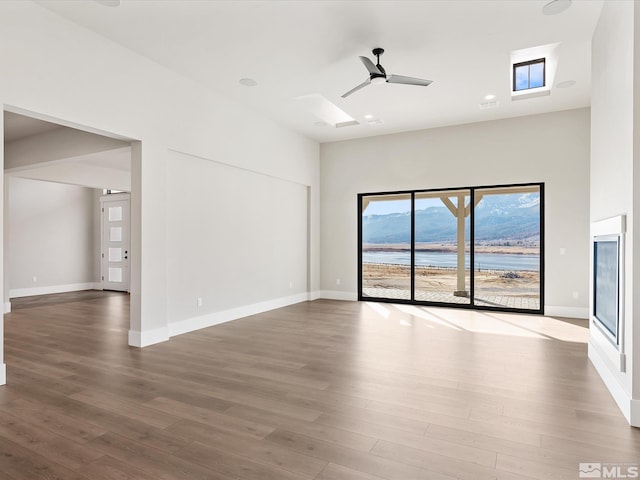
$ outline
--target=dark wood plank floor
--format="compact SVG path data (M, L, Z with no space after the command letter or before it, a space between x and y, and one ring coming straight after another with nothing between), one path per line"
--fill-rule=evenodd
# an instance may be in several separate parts
M90 292L82 294L14 301L14 312L5 316L5 355L9 384L0 388L0 478L11 480L31 479L164 480L221 479L258 480L318 479L323 480L578 479L578 462L639 462L640 432L628 426L586 356L586 324L539 317L323 300L304 303L187 334L143 350L127 347L128 295Z

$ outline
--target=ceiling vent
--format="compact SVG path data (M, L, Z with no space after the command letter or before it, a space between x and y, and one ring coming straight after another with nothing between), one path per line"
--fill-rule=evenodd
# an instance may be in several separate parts
M496 100L491 100L493 101L481 102L478 107L482 110L494 108L496 108L499 106L499 102Z

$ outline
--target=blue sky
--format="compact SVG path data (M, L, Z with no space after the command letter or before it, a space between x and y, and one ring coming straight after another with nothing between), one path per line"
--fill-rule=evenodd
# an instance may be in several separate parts
M396 200L374 201L370 202L363 214L366 215L384 215L394 213L403 213L410 212L411 208L411 203L410 199L403 199L401 200ZM444 206L439 198L432 198L428 199L416 199L416 210L419 210L431 207L442 207ZM452 200L455 205L456 203L455 196Z
M539 64L524 65L515 68L515 90L518 91L533 88L542 87L544 84L544 70L543 63L537 63Z

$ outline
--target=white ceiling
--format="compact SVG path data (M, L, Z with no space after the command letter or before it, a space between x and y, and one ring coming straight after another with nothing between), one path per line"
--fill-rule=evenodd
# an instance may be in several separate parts
M129 146L123 148L90 154L64 160L34 165L27 168L6 172L11 176L82 186L90 188L119 190L131 192L131 182L130 167L131 151Z
M320 142L331 141L582 107L590 104L590 40L602 6L602 0L574 0L571 8L556 16L544 16L541 9L549 0L310 1L122 0L120 7L107 7L95 1L39 0L40 4L226 96L231 97ZM555 83L573 79L576 83L572 88L553 88L550 96L518 101L510 100L509 58L510 51L560 42L558 68ZM367 73L357 56L371 56L372 47L386 48L381 63L388 72L434 80L430 87L385 84L368 87L343 100L341 95L367 78ZM362 124L340 128L314 126L318 119L296 97L320 93ZM500 107L481 111L479 105L487 94L496 94ZM257 87L243 87L237 80L247 77L257 80ZM368 125L364 117L368 113L385 122L379 125Z
M5 171L8 175L38 180L77 185L92 188L106 188L126 191L130 191L131 148L127 146L119 148L89 153L84 155L16 168ZM6 144L36 136L50 131L70 128L61 125L14 113L4 111L4 139Z
M9 143L15 141L64 127L57 124L39 120L29 117L5 111L4 114L4 139L5 143Z

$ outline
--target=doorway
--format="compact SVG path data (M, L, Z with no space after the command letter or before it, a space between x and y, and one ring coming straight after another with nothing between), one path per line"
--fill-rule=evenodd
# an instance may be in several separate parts
M130 196L126 193L117 193L100 197L101 219L101 285L103 290L108 290L124 292L129 292L130 280L129 270L130 246Z
M134 192L137 198L139 194L139 178L132 182L131 169L139 169L141 158L139 142L123 137L25 111L14 107L4 107L4 158L5 190L8 191L8 177L21 177L25 179L40 180L44 183L82 187L95 192L93 207L95 212L95 255L91 261L96 274L90 287L86 282L70 285L59 285L54 283L46 293L70 292L93 288L101 289L101 259L100 211L99 195L107 188ZM139 263L130 269L131 246L138 245L135 253L140 254L138 242L139 228L130 229L129 193L125 193L128 208L122 213L127 229L121 233L127 244L122 250L121 269L121 282L114 281L108 286L116 290L130 291L130 277L139 278ZM5 312L10 311L10 279L5 273ZM130 322L139 322L139 304L131 305ZM5 195L4 222L5 232L9 233L8 224L8 195ZM5 242L5 270L8 264L6 260L12 254L8 250L8 242ZM115 277L117 265L111 265L112 281ZM39 198L32 201L48 202L48 198ZM86 231L94 231L89 225ZM36 283L30 275L29 280Z

